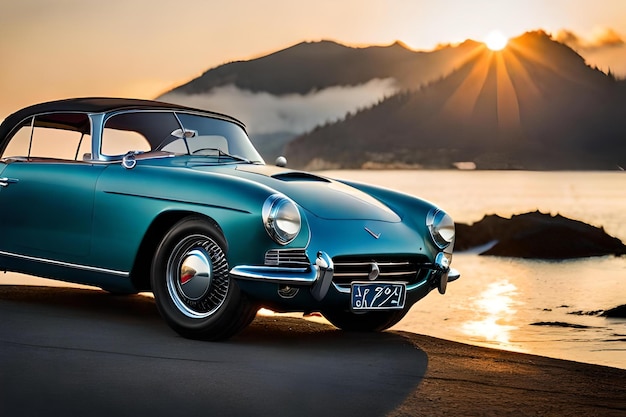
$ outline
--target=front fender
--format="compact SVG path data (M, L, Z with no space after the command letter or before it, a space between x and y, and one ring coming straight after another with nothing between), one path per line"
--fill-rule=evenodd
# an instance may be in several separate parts
M158 216L168 212L180 212L195 213L211 218L219 225L229 245L229 263L250 262L253 254L256 261L262 260L266 250L277 246L266 233L262 222L261 211L265 199L276 191L269 187L244 179L218 173L205 173L197 171L163 167L144 166L138 165L133 169L125 169L118 165L109 166L98 181L95 198L94 221L94 249L92 253L94 264L106 265L110 268L128 271L132 266L142 239L152 223ZM308 227L304 221L302 231L292 245L305 246L308 241Z

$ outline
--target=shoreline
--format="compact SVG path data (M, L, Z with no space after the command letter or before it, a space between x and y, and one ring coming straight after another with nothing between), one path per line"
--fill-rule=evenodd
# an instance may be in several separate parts
M462 415L507 416L534 415L549 416L623 416L626 412L626 370L610 367L474 346L410 333L403 333L410 343L427 353L429 360L428 369L420 385L390 416L399 416L419 415L436 416Z
M391 417L412 416L447 417L452 415L467 416L585 416L623 416L626 412L626 370L613 367L586 363L472 345L405 331L392 330L384 333L399 335L412 347L426 354L428 361L425 373L419 383L399 405L386 415ZM250 333L259 331L258 326L262 326L264 331L275 331L280 327L288 326L290 333L305 333L334 331L342 333L329 325L305 319L284 316L276 317L257 316L251 327Z

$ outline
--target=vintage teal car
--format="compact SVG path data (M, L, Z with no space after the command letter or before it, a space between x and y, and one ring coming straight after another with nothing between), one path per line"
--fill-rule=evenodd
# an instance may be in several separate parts
M0 269L100 287L114 293L152 292L161 315L174 330L185 337L212 340L226 339L248 326L261 306L278 311L320 312L334 325L344 330L379 331L396 324L415 303L437 287L443 295L448 282L460 277L450 266L455 236L453 220L444 211L419 198L373 186L330 179L319 175L266 165L251 143L241 122L226 115L149 100L105 98L76 98L33 105L8 116L0 126Z

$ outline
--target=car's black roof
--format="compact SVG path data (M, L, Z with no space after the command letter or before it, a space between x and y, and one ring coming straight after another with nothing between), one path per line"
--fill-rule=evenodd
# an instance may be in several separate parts
M83 98L74 98L59 100L36 104L22 109L10 115L4 120L0 126L0 139L4 138L13 128L17 124L31 116L43 113L54 112L75 112L98 113L129 109L158 110L183 110L197 112L231 120L243 126L242 122L230 116L222 114L175 104L151 100L124 98L98 97L87 97Z

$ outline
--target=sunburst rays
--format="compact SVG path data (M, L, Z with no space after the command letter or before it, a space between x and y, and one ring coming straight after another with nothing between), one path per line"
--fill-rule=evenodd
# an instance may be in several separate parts
M442 117L459 123L471 125L489 120L496 120L499 136L506 138L517 138L522 136L522 117L524 104L532 103L543 96L542 87L536 84L528 68L529 63L562 77L569 78L568 74L562 74L557 67L546 58L545 54L537 53L532 46L525 45L522 38L512 40L501 50L492 50L481 44L477 48L471 59L472 66L467 75L458 85L455 90L446 100L442 109Z

